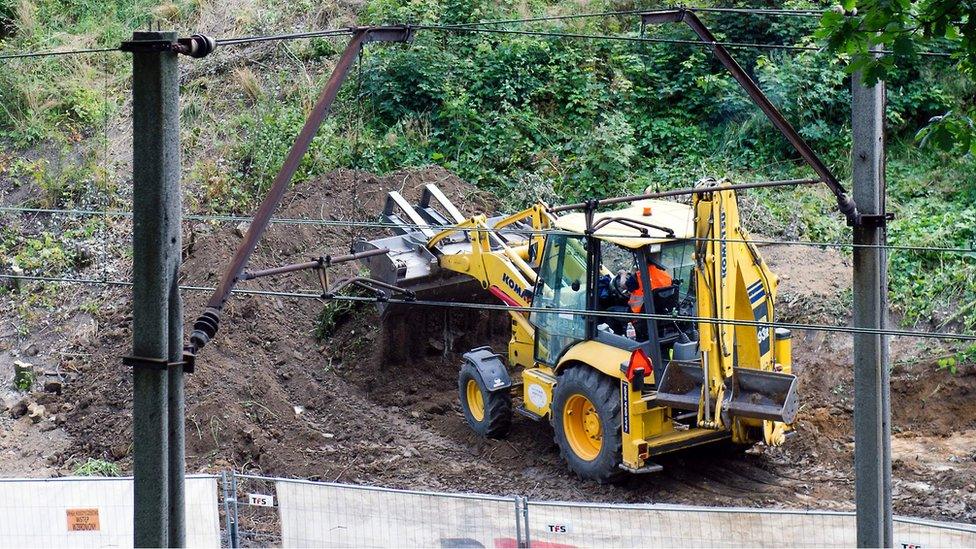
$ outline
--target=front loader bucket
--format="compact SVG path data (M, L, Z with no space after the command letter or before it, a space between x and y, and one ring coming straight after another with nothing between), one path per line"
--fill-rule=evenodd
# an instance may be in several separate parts
M778 421L791 424L795 419L798 407L798 399L796 391L797 380L795 375L747 368L733 368L732 385L732 398L725 408L731 416Z
M441 269L436 256L425 247L426 240L418 233L383 238L371 241L358 241L353 244L353 250L357 252L385 248L391 250L388 254L369 257L360 260L361 264L369 270L371 277L413 292L420 297L451 295L456 292L461 293L479 288L475 279L461 274Z
M353 243L353 252L389 249L389 253L360 259L360 263L369 270L371 277L413 292L420 298L435 298L442 299L482 291L477 280L468 275L440 268L438 257L471 251L471 242L465 231L454 231L446 238L441 239L435 247L428 247L429 240L442 231L449 230L466 221L463 213L433 184L427 184L417 205L412 205L397 191L389 191L381 219L395 235L369 241L361 240ZM531 227L525 227L528 232L522 233L517 225L505 238L525 242L529 241ZM506 218L504 214L488 218L489 228Z
M656 399L658 403L678 409L694 411L698 410L702 393L703 377L701 362L670 361L667 365L660 381L657 385L657 392Z

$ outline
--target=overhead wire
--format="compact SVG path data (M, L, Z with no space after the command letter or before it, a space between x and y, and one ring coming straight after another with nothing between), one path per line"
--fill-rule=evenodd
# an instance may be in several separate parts
M467 27L451 27L436 25L417 25L417 29L463 33L502 34L567 39L612 41L639 43L671 44L697 46L714 46L718 45L734 49L769 49L791 51L821 51L822 47L814 46L792 46L788 45L717 41L712 42L690 39L682 39L660 38L620 35L587 34L563 32Z
M829 10L819 9L788 9L766 8L729 8L707 7L688 7L688 11L703 13L727 13L762 16L785 17L820 17Z
M976 247L962 247L898 244L859 244L844 242L766 239L704 238L693 237L685 240L692 241L708 241L734 243L751 243L761 245L794 245L824 248L853 249L886 249L899 251L945 253L976 254ZM270 223L285 225L380 229L406 228L410 229L433 228L440 231L445 230L469 231L474 229L457 225L448 225L432 227L408 222L393 222L357 220L302 218L279 218L270 218ZM60 209L0 206L0 213L27 213L53 215L131 217L133 212L119 210L111 211L76 209ZM249 216L210 214L190 214L182 216L184 221L192 221L230 223L248 223L254 220ZM504 228L495 230L501 234L540 235L577 235L578 233L556 229L539 230L528 228ZM634 237L633 233L625 234L601 233L601 236L627 238Z
M232 46L264 42L292 40L349 35L353 33L353 28L336 28L290 33L224 38L215 39L216 45L227 46ZM30 58L94 54L121 51L120 46L111 47L84 49L38 51L0 54L0 60L6 60Z
M454 24L421 24L408 26L416 30L425 30L511 34L559 38L628 41L706 46L721 45L728 48L741 49L767 49L791 51L821 51L823 47L722 41L708 42L694 40L608 35L595 35L558 32L479 28L487 26L561 21L577 19L617 17L642 14L652 10L623 10L495 20ZM335 28L279 34L224 38L216 39L216 45L233 46L272 41L292 40L350 35L354 32L353 28ZM821 16L825 10L797 10L750 8L682 8L692 12L795 17ZM87 54L119 51L119 47L73 50L60 50L0 54L0 60L52 56ZM920 51L918 55L936 57L952 57L950 52ZM880 53L894 53L883 49ZM678 9L675 7L659 9Z
M560 308L544 308L528 306L513 306L497 304L415 299L386 298L350 295L327 296L321 293L306 290L294 291L283 291L235 288L234 294L321 300L349 301L376 304L388 304L506 312L570 315L588 317L612 317L633 320L660 320L697 322L718 325L761 327L774 326L787 329L854 334L861 333L913 338L971 341L976 341L976 334L867 328L848 326L820 324L780 322L772 323L741 319L725 319L684 315L674 315L643 313L596 311ZM132 281L106 280L87 278L53 277L30 275L14 275L0 274L0 278L16 279L42 282L65 283L127 287L132 285ZM213 286L179 285L180 290L210 292L215 290Z
M119 47L114 47L99 48L85 49L40 51L14 53L8 54L0 54L0 60L23 59L28 58L49 57L60 56L79 55L101 53L119 51Z
M590 34L561 32L486 28L474 27L457 27L438 25L418 25L414 28L422 30L431 30L460 33L504 34L568 39L616 41L643 43L676 44L695 46L720 46L733 49L764 49L788 51L824 51L823 46L799 46L795 45L718 41L706 41L690 39L682 39L660 38L620 35ZM939 57L946 58L953 57L952 53L944 52L922 51L915 53L924 57ZM892 50L878 50L883 54L892 54Z
M260 35L244 37L215 39L217 46L227 46L249 44L272 41L281 41L351 35L354 31L350 28L338 28L334 29L326 29L315 31L310 31L272 35Z
M459 28L495 25L566 21L572 20L629 16L638 15L652 11L658 10L679 9L679 6L666 6L661 8L649 9L637 9L594 12L531 17L512 19L501 19L441 25L442 27ZM821 16L828 10L795 10L748 8L706 8L684 7L687 11L699 13L731 13L749 15L774 16L817 17Z

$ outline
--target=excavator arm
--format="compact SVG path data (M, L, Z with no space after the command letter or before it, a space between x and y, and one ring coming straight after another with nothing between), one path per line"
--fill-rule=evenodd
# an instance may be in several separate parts
M504 218L490 225L487 216L477 215L435 235L427 242L427 249L437 254L440 268L469 276L477 280L488 291L507 305L515 307L527 307L531 305L537 274L534 266L544 246L543 230L550 227L552 220L542 204L537 204L523 211ZM509 311L513 327L509 348L509 364L531 367L533 362L534 327L529 322L527 312ZM449 254L438 253L439 244L462 232L471 245L468 249ZM510 232L505 230L516 225L531 227L526 239L523 232L517 230ZM509 238L514 233L518 238Z
M796 378L791 372L789 331L774 328L774 305L778 279L769 269L741 226L735 192L719 183L707 182L715 191L694 195L696 250L696 296L699 325L701 360L682 363L670 362L659 386L658 400L686 410L697 400L698 423L700 427L732 430L734 440L745 442L754 439L745 431L762 428L764 441L772 445L780 444L797 411Z

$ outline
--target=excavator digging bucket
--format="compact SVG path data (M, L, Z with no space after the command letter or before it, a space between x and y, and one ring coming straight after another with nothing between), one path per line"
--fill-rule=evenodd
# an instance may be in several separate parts
M672 361L667 364L660 382L657 386L657 392L656 399L658 403L669 406L676 409L694 411L698 410L701 397L704 377L700 361L681 362L677 361Z
M732 398L725 408L731 416L769 420L793 424L798 410L797 382L796 375L746 368L733 368L732 385Z

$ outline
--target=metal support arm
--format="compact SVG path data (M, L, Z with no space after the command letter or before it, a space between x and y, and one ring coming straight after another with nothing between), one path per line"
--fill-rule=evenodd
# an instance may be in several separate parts
M291 181L317 132L326 118L349 71L364 44L372 42L408 42L412 35L412 28L405 26L390 26L386 27L358 27L353 29L353 34L287 156L269 191L256 212L243 240L203 313L196 322L188 344L184 350L184 361L191 365L196 353L215 336L219 325L219 314L237 283L242 277L250 257L268 226L272 215L279 205Z
M685 23L696 33L703 42L709 45L714 54L772 123L793 146L804 160L808 163L835 195L839 209L846 217L850 226L860 225L861 218L854 200L847 192L831 171L810 146L770 101L759 87L738 63L724 46L719 43L711 32L693 12L682 8L641 13L642 24Z

